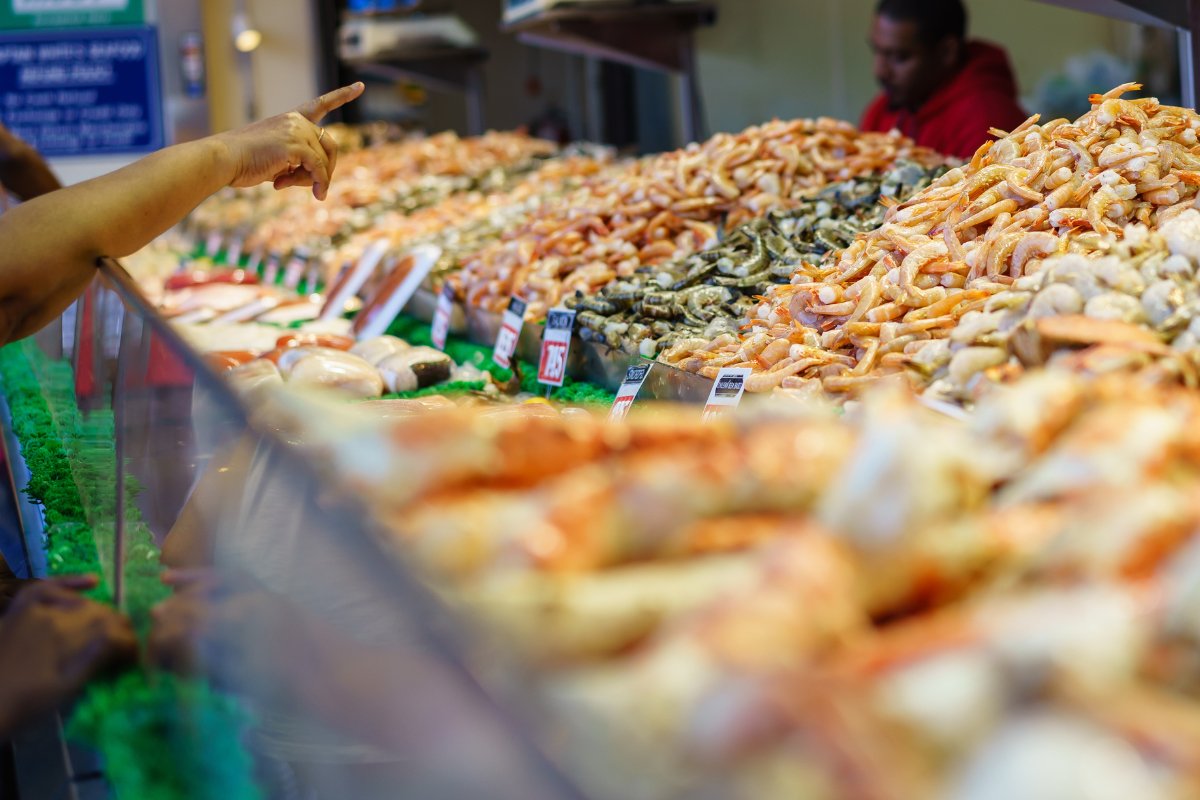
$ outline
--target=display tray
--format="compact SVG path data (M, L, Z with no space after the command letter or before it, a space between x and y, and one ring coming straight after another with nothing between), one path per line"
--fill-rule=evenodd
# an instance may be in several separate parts
M572 345L572 362L577 362L579 371L572 373L572 377L598 386L609 392L617 392L620 388L629 367L645 361L642 356L628 353L599 343L583 341L576 337ZM578 352L578 360L574 357Z
M415 292L403 310L404 314L424 323L431 324L435 315L438 301L438 294L426 286L421 286ZM463 307L455 302L452 308L449 331L450 335L461 336L467 334L467 322Z
M502 322L503 315L483 309L468 307L465 312L466 336L473 343L486 347L491 347L495 344ZM515 354L518 359L537 365L540 359L541 338L544 327L542 324L526 322L522 329ZM568 363L568 374L572 374L572 364ZM579 357L573 351L571 361Z
M692 404L705 404L709 398L714 381L696 374L684 371L661 362L655 362L654 367L649 371L639 397L661 401Z

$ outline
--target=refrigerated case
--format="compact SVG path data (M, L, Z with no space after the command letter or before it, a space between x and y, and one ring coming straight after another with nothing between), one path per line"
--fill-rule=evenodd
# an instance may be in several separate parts
M45 394L71 458L71 477L84 501L101 571L114 602L142 624L165 593L158 584L158 554L173 567L212 566L216 597L196 659L215 685L235 698L252 721L247 732L224 731L225 739L240 739L253 758L254 778L266 797L507 797L523 800L582 796L542 749L549 742L521 672L440 603L352 499L326 489L296 449L305 445L287 430L271 429L259 409L242 403L146 302L127 273L115 262L104 262L83 298L25 348L33 374L46 377ZM42 738L20 751L27 797L41 796L50 787L77 797L93 795L107 766L87 755L63 758L60 723L49 720ZM43 532L44 508L26 507L25 536L37 573L54 572L54 526ZM22 482L20 444L12 441L15 478ZM205 710L181 706L179 728ZM116 796L122 796L123 776L109 774ZM65 363L70 363L74 384L62 385ZM214 754L230 743L210 741ZM211 721L195 719L198 731Z

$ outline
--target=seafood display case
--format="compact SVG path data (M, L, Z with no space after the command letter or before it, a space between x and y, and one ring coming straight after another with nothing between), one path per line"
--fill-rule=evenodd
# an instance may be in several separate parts
M29 796L87 795L109 775L116 796L136 796L125 747L131 734L169 742L183 780L229 790L240 752L249 755L245 778L270 797L448 797L573 798L579 794L534 744L520 677L436 599L352 497L325 484L302 455L303 436L277 421L305 413L303 404L282 409L244 404L147 302L120 265L104 261L95 281L72 308L37 337L4 349L3 392L16 420L12 455L22 464L22 446L40 483L24 481L36 502L26 534L36 575L96 572L103 578L98 595L127 612L142 631L154 628L152 609L170 594L159 578L166 567L204 576L216 598L195 647L163 648L160 634L149 633L151 663L199 668L237 713L198 704L188 693L172 708L111 708L124 695L99 688L109 714L96 714L87 696L74 716L50 724L60 744L68 730L71 749L46 740L21 751ZM139 667L137 680L162 692L163 672ZM47 495L45 461L54 457L61 469ZM80 738L99 749L99 756L73 746ZM141 767L160 776L171 769L145 764ZM486 692L476 668L488 664Z

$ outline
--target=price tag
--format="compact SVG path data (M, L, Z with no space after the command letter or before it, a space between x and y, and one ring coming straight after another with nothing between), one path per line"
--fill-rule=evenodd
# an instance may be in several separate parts
M279 277L281 257L276 253L271 253L268 257L263 276L263 283L266 285L275 285Z
M318 285L320 281L320 261L314 258L310 260L303 282L303 289L305 294L315 294L318 290Z
M243 240L241 236L234 236L231 239L226 251L226 263L231 267L238 267L241 258L243 246Z
M551 309L548 313L543 338L539 363L538 380L543 385L561 387L564 383L568 357L576 314L575 310L559 309Z
M501 367L509 368L518 343L519 337L524 324L524 317L527 305L525 301L518 297L513 296L510 300L509 306L502 319L502 324L495 343L493 354L493 361Z
M246 272L257 273L263 262L264 258L264 252L262 248L258 248L252 252L248 261L246 268Z
M702 419L705 423L719 419L737 408L743 396L748 378L752 373L751 369L741 368L725 368L719 372L705 407Z
M215 258L221 249L223 238L221 230L213 230L208 236L205 247L205 254L210 258Z
M443 286L438 298L435 312L432 320L431 337L434 347L444 351L449 332L455 297L454 288L447 282Z
M412 249L396 260L354 320L353 331L360 340L383 335L391 324L401 312L437 262L441 254L440 248L424 245Z
M625 419L631 408L653 365L652 363L629 366L610 412L609 421L614 422L619 422Z
M322 321L328 321L342 316L350 299L355 296L377 269L389 250L391 244L385 240L375 242L368 246L356 264L344 266L340 274L328 288L327 297L319 318Z
M283 283L284 287L292 290L296 290L308 266L308 258L298 250L292 257L288 264L284 273Z

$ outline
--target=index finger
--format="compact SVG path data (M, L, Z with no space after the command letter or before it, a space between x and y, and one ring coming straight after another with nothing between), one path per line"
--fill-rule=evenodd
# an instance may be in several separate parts
M361 96L366 86L360 81L325 94L298 107L296 111L313 123L316 124L328 114Z

